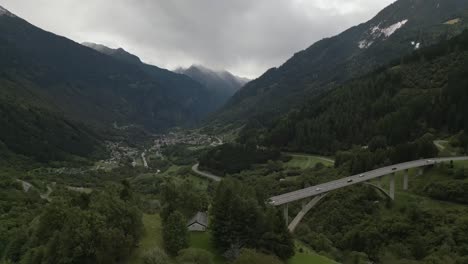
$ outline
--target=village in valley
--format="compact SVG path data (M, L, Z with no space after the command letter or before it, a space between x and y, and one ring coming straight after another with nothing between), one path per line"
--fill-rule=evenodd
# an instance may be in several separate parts
M193 148L215 147L223 144L223 140L221 138L196 132L186 131L178 131L162 134L153 135L152 145L141 148L133 147L123 142L107 142L106 147L109 154L109 158L98 162L95 168L97 170L103 169L106 170L118 167L122 164L126 164L130 163L133 167L141 166L148 167L149 159L156 158L164 160L164 149L171 146L180 145L186 145Z

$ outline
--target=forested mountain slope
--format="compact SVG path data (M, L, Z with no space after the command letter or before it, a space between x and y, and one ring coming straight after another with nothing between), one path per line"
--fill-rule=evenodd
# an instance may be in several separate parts
M151 129L163 129L171 126L193 124L209 113L209 94L204 91L202 86L182 75L172 76L167 77L163 74L156 74L88 48L67 39L42 30L9 13L0 16L0 53L1 57L0 66L1 78L22 84L13 91L15 94L30 93L45 99L48 106L62 112L68 117L99 126L107 126L115 121L119 124L139 124ZM173 85L176 81L168 81L167 79L182 78L180 86ZM23 80L32 84L25 87Z
M431 0L399 0L386 8L368 22L355 26L336 36L319 41L307 49L296 54L281 67L271 69L258 79L251 82L238 92L216 116L211 124L223 126L231 122L237 122L241 124L253 116L262 116L269 118L283 114L325 91L333 88L352 78L357 77L419 48L437 43L441 40L455 36L468 26L467 19L468 2L464 0L449 0L445 1Z
M392 146L418 139L427 132L437 135L453 135L468 129L468 31L465 32L449 41L444 41L437 45L419 50L412 55L363 77L347 82L336 89L313 99L304 107L274 121L256 120L243 130L242 141L280 147L295 151L304 151L322 153L333 153L338 150L348 149L355 145L367 146L371 142ZM460 142L466 149L468 142L463 135Z
M0 78L0 166L12 166L18 160L26 160L41 162L59 161L68 160L79 161L84 157L88 158L102 151L101 144L102 138L94 132L82 124L68 119L58 112L49 109L43 106L45 103L41 102L40 98L32 98L31 95L23 94L20 96L12 95L11 90L21 89L19 85L30 85L27 83L20 84L6 80Z

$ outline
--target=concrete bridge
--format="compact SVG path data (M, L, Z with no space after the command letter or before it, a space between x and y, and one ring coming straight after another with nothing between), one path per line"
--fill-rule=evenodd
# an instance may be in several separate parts
M271 205L276 206L283 206L285 220L291 233L293 232L304 216L325 197L328 192L357 184L367 184L378 189L388 196L390 199L395 200L395 172L404 171L403 189L408 190L408 169L419 168L418 174L422 175L422 168L440 163L454 161L461 161L468 160L468 157L451 157L447 158L437 158L425 159L407 162L385 167L355 175L321 184L303 189L272 197L268 200ZM297 201L308 199L309 198L314 198L307 203L303 202L302 209L289 225L289 221L288 204ZM389 175L390 179L388 191L383 189L381 184L382 178L387 175ZM369 181L374 179L380 179L380 182L376 184L369 183Z

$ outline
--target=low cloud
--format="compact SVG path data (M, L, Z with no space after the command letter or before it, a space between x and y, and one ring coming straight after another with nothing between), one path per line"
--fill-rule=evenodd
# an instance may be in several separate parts
M318 40L338 33L352 26L370 19L393 0L239 0L231 1L223 0L73 0L0 0L0 5L43 29L68 37L78 42L86 41L100 43L114 47L122 47L140 57L146 62L170 69L193 64L200 64L217 69L226 69L242 76L257 77L269 68L281 65L296 52L306 48Z

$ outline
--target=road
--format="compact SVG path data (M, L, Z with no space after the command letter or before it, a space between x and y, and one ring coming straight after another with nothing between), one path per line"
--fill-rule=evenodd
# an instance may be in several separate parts
M146 154L146 152L143 152L141 155L141 156L143 163L144 167L147 168L148 168L148 164L145 156Z
M32 187L32 184L29 183L25 181L17 179L17 181L21 183L22 185L22 189L23 187L24 192L28 192Z
M214 181L219 182L223 179L220 177L207 172L200 171L198 167L199 167L199 165L198 163L192 166L192 170L197 174L203 177L208 178Z
M433 142L436 146L438 148L441 150L444 150L445 148L445 146L441 144L443 143L441 142L445 142L443 141L437 140Z
M436 158L419 160L407 162L381 168L367 172L318 185L292 192L272 197L269 200L270 204L276 206L281 205L326 193L341 188L361 183L387 175L393 173L409 169L422 167L432 165L438 163L450 161L459 161L468 160L468 157L454 157L450 158Z

